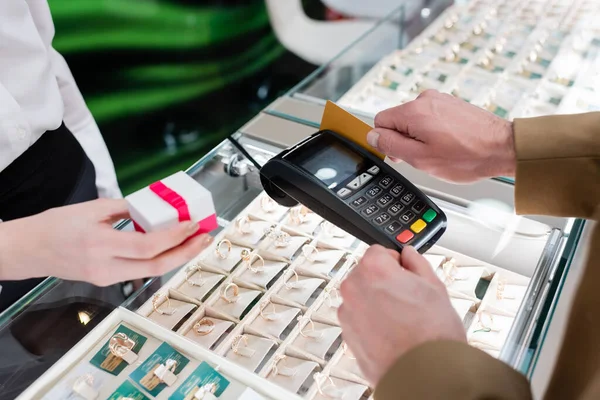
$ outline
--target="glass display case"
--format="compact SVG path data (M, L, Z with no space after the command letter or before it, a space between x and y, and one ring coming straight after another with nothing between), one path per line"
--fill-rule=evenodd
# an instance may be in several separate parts
M49 278L0 316L0 339L8 351L0 355L0 398L49 398L85 393L104 399L130 384L146 398L167 398L186 386L186 396L208 388L187 384L203 370L230 383L218 396L223 399L264 398L282 399L321 398L323 391L342 390L358 400L372 398L372 391L343 342L335 309L339 306L339 285L369 247L301 206L289 209L276 205L263 194L257 169L227 140L188 169L187 173L212 192L219 224L213 244L185 266L165 276L133 283L135 292L126 298L120 291ZM439 278L446 284L453 306L463 321L469 343L493 355L529 377L533 375L566 278L581 259L585 246L583 220L534 216L515 216L513 183L498 178L461 186L444 183L400 163L392 166L425 192L448 216L448 230L426 256ZM381 78L381 68L389 68L389 61L415 49L413 43L379 62L341 64L345 56L368 51L368 35L251 120L234 135L260 165L286 147L315 132L322 116L324 100L335 100L369 121L375 110L355 101L357 90ZM491 1L475 1L469 6L452 6L416 39L419 43L442 30L466 24L471 35L491 8ZM148 360L159 358L166 342L171 359L147 366ZM597 40L585 35L589 58L596 50ZM139 377L138 366L162 372ZM544 1L519 2L524 16L528 6ZM121 222L116 229L131 229L129 220ZM400 92L405 82L385 89ZM463 64L477 69L477 62L470 60ZM399 9L382 24L398 18ZM575 19L565 19L567 27L575 26ZM502 74L498 79L513 79Z

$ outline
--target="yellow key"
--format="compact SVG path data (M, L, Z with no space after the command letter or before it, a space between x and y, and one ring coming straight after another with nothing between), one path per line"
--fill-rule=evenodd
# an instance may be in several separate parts
M420 233L427 225L426 222L421 219L419 219L413 223L410 229L416 233Z

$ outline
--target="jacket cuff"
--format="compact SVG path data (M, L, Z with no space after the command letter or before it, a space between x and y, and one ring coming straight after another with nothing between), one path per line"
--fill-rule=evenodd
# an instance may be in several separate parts
M512 400L527 400L532 399L528 381L525 377L502 362L495 359L487 354L464 343L449 341L437 341L421 345L402 356L380 381L375 391L375 399L380 400L388 400L406 398L413 400L426 399L451 399L472 400L481 399Z
M590 218L593 214L598 202L600 187L598 180L598 159L600 155L600 145L597 137L600 133L600 112L574 115L561 115L523 119L515 119L514 124L515 143L517 159L515 198L516 209L518 214L538 214ZM581 195L583 189L588 195Z

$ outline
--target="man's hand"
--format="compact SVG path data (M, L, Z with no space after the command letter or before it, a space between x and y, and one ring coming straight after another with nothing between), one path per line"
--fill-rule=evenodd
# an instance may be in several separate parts
M185 241L199 229L196 223L187 222L165 231L145 234L134 232L122 232L114 230L111 224L123 218L129 217L126 200L107 200L103 199L80 204L52 209L34 216L0 224L0 279L22 279L35 277L54 276L69 280L86 281L99 286L106 286L114 283L141 278L161 275L187 262L201 252L213 239L208 235L201 235Z
M341 292L343 303L338 312L344 339L357 360L359 365L367 380L375 386L398 358L408 351L428 341L443 340L452 340L465 342L466 338L462 322L450 302L445 286L438 278L426 259L411 247L406 247L401 254L374 244L366 253L359 264L341 285Z
M512 123L502 119L489 112L447 94L442 94L432 89L424 92L414 101L380 112L375 119L375 128L367 136L369 144L393 159L401 159L414 167L442 179L459 183L465 183L497 176L514 176L516 165L514 138Z

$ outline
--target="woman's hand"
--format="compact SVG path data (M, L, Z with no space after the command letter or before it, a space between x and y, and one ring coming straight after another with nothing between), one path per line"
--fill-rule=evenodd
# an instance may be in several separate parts
M369 144L393 159L401 159L414 167L442 179L459 183L465 183L487 178L501 176L515 176L516 158L512 123L486 111L452 96L432 90L426 90L414 101L380 112L375 119L375 127L367 136Z
M185 241L199 229L196 223L187 222L165 231L144 234L136 232L123 232L112 229L112 223L129 216L126 200L112 200L103 199L85 203L52 209L37 215L0 224L0 279L13 280L37 277L54 276L69 280L85 281L102 287L124 281L160 275L184 264L201 252L213 239L208 235L201 235Z

